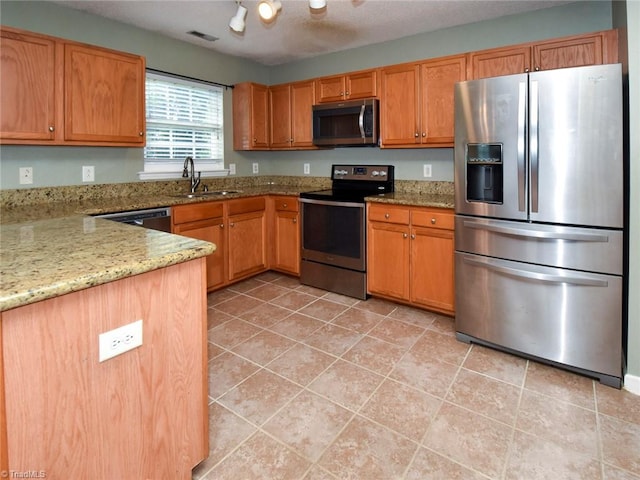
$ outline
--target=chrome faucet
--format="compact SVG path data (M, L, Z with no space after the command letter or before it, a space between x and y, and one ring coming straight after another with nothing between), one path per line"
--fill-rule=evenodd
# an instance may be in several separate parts
M198 175L196 179L195 172L194 162L192 157L188 156L185 160L183 168L182 178L190 178L190 192L193 193L195 192L201 181L201 172L198 172Z

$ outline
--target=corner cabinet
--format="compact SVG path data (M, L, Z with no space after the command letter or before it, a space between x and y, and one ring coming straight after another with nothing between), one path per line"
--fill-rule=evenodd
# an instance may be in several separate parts
M142 57L2 26L0 30L2 38L0 45L0 67L3 76L0 91L2 106L0 117L0 144L123 146L145 146L145 61Z
M367 248L367 290L372 295L390 299L450 315L454 315L454 264L453 211L447 209L420 207L411 207L382 204L368 203Z
M246 82L235 85L232 93L233 117L233 150L268 150L270 137L269 104L269 91L268 86Z
M269 87L270 135L269 147L273 149L293 149L316 148L313 144L312 131L312 118L311 113L314 100L315 85L313 81L306 81Z
M271 269L299 276L300 274L300 246L301 238L299 222L299 201L297 197L289 196L275 196L271 198L273 215L271 241Z
M524 44L469 53L467 75L469 79L478 79L534 71L614 63L618 62L618 35L616 29L593 33L560 38L547 41Z
M419 63L413 63L384 68L380 70L380 93L381 101L380 114L381 146L389 148L446 147L453 146L454 136L454 84L466 79L466 56L454 56L441 58Z

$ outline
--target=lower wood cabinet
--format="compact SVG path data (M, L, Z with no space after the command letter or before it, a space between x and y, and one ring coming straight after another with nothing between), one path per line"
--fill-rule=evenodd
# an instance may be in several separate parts
M371 295L383 297L451 315L454 315L454 244L453 233L454 215L452 210L422 207L410 207L384 204L368 203L367 247L367 261L368 291Z
M172 213L173 233L213 243L218 247L214 253L206 257L207 273L206 287L208 291L224 286L227 279L226 242L224 211L224 202L207 202L195 204L173 207Z
M278 196L271 199L273 211L272 232L270 237L271 251L271 269L291 274L300 275L300 238L299 215L299 203L297 197L289 196Z
M172 233L215 243L217 247L216 251L207 257L207 290L212 291L234 282L268 269L267 243L268 229L266 207L267 197L262 196L224 201L215 201L173 206L172 211Z

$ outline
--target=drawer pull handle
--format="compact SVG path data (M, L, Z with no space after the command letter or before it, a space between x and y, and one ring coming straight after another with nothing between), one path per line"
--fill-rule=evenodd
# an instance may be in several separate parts
M287 208L288 204L287 206L287 203L284 203L283 206L283 208Z
M434 218L431 219L431 224L436 224L436 219Z
M388 213L387 213L384 215L385 219L389 219L390 218L390 214Z

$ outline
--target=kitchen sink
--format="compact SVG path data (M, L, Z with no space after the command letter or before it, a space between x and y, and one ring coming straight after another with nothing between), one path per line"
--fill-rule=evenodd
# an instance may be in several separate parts
M175 195L176 197L183 198L199 198L213 196L223 196L242 192L239 190L220 190L218 191L211 191L190 193Z

